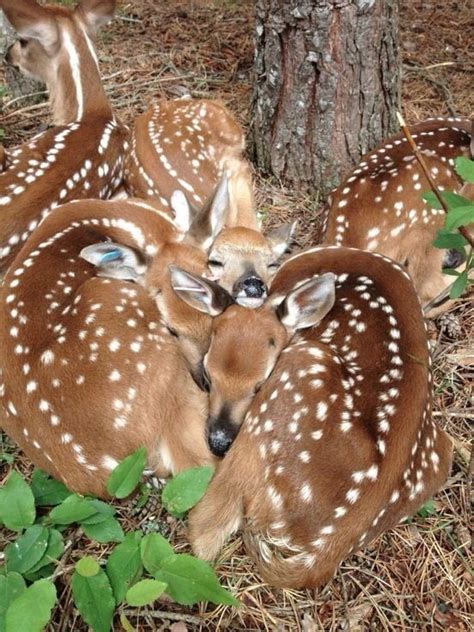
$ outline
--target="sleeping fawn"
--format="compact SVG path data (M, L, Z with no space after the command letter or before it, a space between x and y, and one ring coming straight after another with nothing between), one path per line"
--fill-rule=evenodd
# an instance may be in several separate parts
M329 579L345 557L412 513L444 483L451 463L451 444L446 434L437 428L431 416L432 382L426 333L419 301L406 270L384 256L348 248L320 247L290 258L276 274L267 303L255 311L232 305L225 310L211 309L213 290L206 280L173 268L172 275L176 291L191 307L214 316L213 337L202 367L211 392L208 428L211 450L220 457L228 450L205 496L190 513L189 532L194 552L205 559L215 558L227 537L242 527L247 550L255 558L263 576L270 584L288 587L316 587Z
M357 167L331 195L325 243L353 247L382 253L406 266L412 278L423 305L432 301L450 284L452 278L442 273L444 267L455 267L463 263L461 255L455 251L444 251L432 246L437 231L444 225L444 211L432 209L422 200L422 193L430 190L430 185L402 133L392 137L366 156ZM472 152L472 121L461 118L436 118L414 125L410 129L434 181L440 190L459 190L461 185L453 166L455 157L462 155L469 156ZM427 313L430 317L447 308L448 304L436 306Z

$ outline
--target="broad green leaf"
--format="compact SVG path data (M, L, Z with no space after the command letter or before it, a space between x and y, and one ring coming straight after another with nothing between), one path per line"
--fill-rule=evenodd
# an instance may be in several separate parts
M208 601L213 603L238 606L239 602L226 590L220 584L212 568L203 561L186 554L178 554L167 558L161 563L161 568L155 575L155 579L168 585L166 592L177 602L183 605L192 605L202 601Z
M141 607L152 603L163 594L167 587L166 583L160 582L153 579L143 579L129 589L126 594L126 600L129 606L136 607Z
M453 233L448 231L444 229L439 229L437 233L435 240L433 241L433 245L438 248L443 249L453 249L457 250L462 253L466 244L467 245L468 241L458 232Z
M75 566L76 571L83 577L92 577L98 574L100 570L100 566L95 558L89 556L85 556L78 561Z
M5 558L8 570L17 572L23 574L34 567L41 559L44 555L48 547L49 535L48 529L40 525L34 525L26 530L24 534L19 537L13 542L9 544L5 547Z
M140 554L140 545L142 534L138 532L132 532L126 536L121 544L117 545L111 554L107 562L106 570L111 583L117 604L121 603L125 597L127 590L142 577L143 569Z
M470 205L461 206L449 211L445 219L445 228L448 230L452 230L461 226L466 226L474 222L474 205L471 201Z
M169 513L176 516L180 516L191 508L201 499L205 492L213 475L214 471L212 467L207 466L192 468L185 470L177 475L165 485L162 495L162 500L163 504Z
M19 531L32 525L36 515L34 503L34 496L29 486L24 480L20 474L13 470L9 476L5 484L0 490L0 518L7 528L15 531Z
M41 632L48 623L50 619L52 610L56 602L56 589L53 583L46 579L42 579L34 583L12 602L7 611L6 616L6 632Z
M467 271L460 274L454 283L450 291L450 298L453 299L459 298L463 293L467 286L468 282L468 276Z
M474 183L474 160L472 160L462 156L455 159L455 169L459 176L465 181L470 183Z
M107 491L113 496L120 498L125 498L135 489L139 482L145 466L146 460L146 449L142 446L133 453L124 459L111 473L107 482Z
M442 191L440 193L441 197L448 207L449 210L456 209L456 208L470 205L472 202L468 199L460 195L450 191ZM442 209L442 206L434 192L430 191L423 194L422 197L425 202L431 207L435 209Z
M31 568L28 571L27 576L26 574L27 579L37 579L34 576L39 570L49 565L60 557L64 550L63 535L55 529L48 529L48 541L47 548L41 559Z
M124 533L119 523L114 517L110 517L99 523L93 524L82 523L81 525L83 530L87 537L100 543L118 542L122 542L124 538Z
M32 489L35 499L36 505L43 506L54 506L63 502L71 493L62 483L52 478L40 469L36 469L33 474L32 479Z
M89 517L81 521L81 526L85 525L89 525L98 524L107 520L115 515L115 509L111 505L97 499L88 500L92 506L96 509L96 513Z
M6 612L9 606L26 588L25 582L22 576L15 572L9 572L4 576L0 576L0 632L5 632L5 622Z
M151 533L142 538L140 549L141 549L141 559L146 570L152 575L159 570L162 561L166 558L174 554L174 550L169 543L161 534Z
M50 518L53 523L58 524L70 524L74 522L81 522L97 513L97 510L91 500L82 497L76 494L72 494L50 512Z
M72 577L71 584L74 602L82 617L87 624L96 632L109 632L111 628L115 607L115 603L111 586L108 578L106 574L99 566L95 560L84 562L84 558L78 562Z

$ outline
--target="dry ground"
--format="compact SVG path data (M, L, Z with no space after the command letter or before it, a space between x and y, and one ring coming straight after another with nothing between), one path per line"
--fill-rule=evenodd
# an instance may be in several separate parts
M449 317L432 324L436 397L435 415L438 423L449 431L455 442L455 462L447 485L435 498L435 513L427 517L416 516L410 523L396 528L344 562L334 580L318 592L272 590L261 582L237 538L226 547L218 564L218 573L242 603L241 609L204 607L190 610L162 601L155 610L129 611L128 616L138 630L305 630L397 631L470 630L472 587L469 522L470 425L473 419L472 398L474 313L468 299L463 299L452 311ZM243 124L247 126L251 86L252 54L252 0L180 0L154 1L136 0L121 3L118 20L100 37L100 56L106 87L120 116L129 123L153 96L175 97L187 92L196 97L217 97L224 100ZM420 1L402 0L402 44L404 60L403 108L409 123L433 114L472 114L474 107L472 92L474 63L472 2L443 0ZM312 201L257 175L258 206L266 211L270 223L297 216L300 220L299 247L309 244L309 225L317 222L318 206ZM6 129L6 145L28 138L48 116L46 104L25 107L20 100L12 104L6 96L0 125ZM159 529L169 536L179 551L187 550L183 523L160 514L160 508L134 515L130 504L123 504L118 511L125 528ZM49 630L56 632L86 630L72 606L67 582L59 580L60 602ZM74 547L62 561L61 573L65 577L85 549L100 556L107 553L107 547L94 546L74 532ZM31 467L18 452L16 465L28 475ZM0 531L0 550L9 534ZM2 449L15 451L7 441Z

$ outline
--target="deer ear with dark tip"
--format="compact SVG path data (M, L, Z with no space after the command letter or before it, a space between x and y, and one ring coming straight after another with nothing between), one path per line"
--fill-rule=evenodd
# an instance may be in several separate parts
M111 242L104 242L88 246L80 252L80 257L95 266L98 270L98 276L137 282L141 280L146 270L146 265L141 261L137 252L127 246Z
M216 283L202 277L193 275L176 266L169 266L171 281L171 285L174 291L182 300L195 309L214 317L220 314L230 305L234 303L232 296L223 288Z
M320 276L317 276L301 284L291 291L279 304L277 308L277 315L281 323L291 332L318 324L332 308L335 302L335 282L336 276L332 273L327 273Z

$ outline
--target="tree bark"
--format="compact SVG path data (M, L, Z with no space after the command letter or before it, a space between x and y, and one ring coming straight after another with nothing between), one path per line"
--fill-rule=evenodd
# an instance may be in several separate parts
M256 42L255 77L251 131L251 142L256 163L263 172L273 174L289 186L326 195L338 184L342 176L384 137L398 130L395 115L400 96L400 67L398 34L399 0L256 0Z

